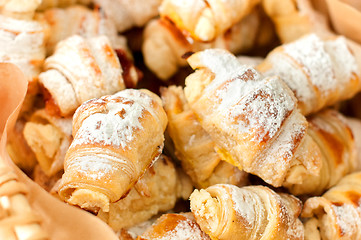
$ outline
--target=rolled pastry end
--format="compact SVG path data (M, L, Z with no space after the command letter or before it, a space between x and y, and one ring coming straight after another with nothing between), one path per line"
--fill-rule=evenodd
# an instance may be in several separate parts
M210 235L214 235L212 233L216 232L218 227L221 224L217 221L222 218L218 215L222 213L220 207L219 202L216 198L212 197L208 191L202 189L200 190L194 190L190 197L190 205L191 209L194 214L198 224L200 225L203 231Z
M79 206L84 209L94 212L98 212L101 208L104 212L109 212L109 204L110 200L105 194L91 190L87 189L76 189L71 195L67 202L73 205Z

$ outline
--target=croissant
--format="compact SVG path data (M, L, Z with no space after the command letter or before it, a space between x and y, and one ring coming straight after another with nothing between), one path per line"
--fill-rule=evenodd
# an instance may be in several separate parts
M361 172L356 172L345 177L335 186L320 197L312 197L306 201L302 213L302 217L309 219L305 224L305 240L315 240L320 239L324 240L345 239L361 239L361 213L360 208L361 186Z
M213 239L225 239L229 240L234 239L260 239L264 240L279 239L303 239L304 233L303 225L298 217L301 212L301 201L291 195L285 194L279 194L268 188L263 186L251 186L240 188L233 185L223 184L217 184L206 189L196 190L190 195L190 202L191 210L195 218L201 229Z
M285 44L273 50L257 68L267 76L278 75L282 78L295 94L297 99L302 113L306 115L316 112L323 108L334 104L337 102L348 99L352 97L361 90L360 69L356 58L352 48L355 45L350 45L344 37L338 37L329 39L324 41L314 33L303 37L291 43Z
M50 177L54 175L63 169L64 160L66 152L68 149L72 140L71 132L72 124L72 118L62 118L51 116L43 109L37 111L31 116L30 120L26 123L23 131L25 140L35 154L38 163L46 175Z
M204 240L210 240L211 238L201 230L199 226L196 222L192 213L179 213L181 214L167 213L169 214L164 214L159 218L157 219L156 223L149 228L140 236L138 236L137 240L165 239L170 239L179 240L183 239Z
M185 99L184 93L182 87L171 86L167 88L161 88L161 94L164 108L168 117L168 122L167 131L175 144L175 154L180 161L184 170L191 178L196 187L202 188L219 183L227 183L237 185L243 185L246 181L247 175L237 168L226 162L221 160L220 156L216 153L214 143L206 131L200 125Z
M122 75L123 70L116 53L112 48L108 39L104 36L100 36L86 39L76 35L59 42L53 55L47 58L44 66L46 71L40 74L39 81L43 88L47 111L53 115L69 116L74 113L77 107L87 100L108 94L112 94L125 88L124 81Z
M128 228L145 221L160 212L168 211L174 207L177 199L182 195L178 192L177 187L181 185L174 165L167 157L161 156L145 173L143 177L137 182L126 197L116 202L110 204L109 208L109 212L99 211L98 216L110 226L113 230L117 231L123 228ZM186 200L194 188L189 188L185 197ZM190 181L181 187L186 187L192 183Z
M0 239L14 240L25 239L33 239L44 240L49 239L48 234L42 229L41 225L42 219L32 209L25 195L27 193L27 189L24 184L20 183L15 173L11 169L0 164L0 189L1 193L0 210Z
M272 20L275 26L277 34L279 37L282 43L287 43L296 40L306 34L312 33L316 33L323 36L330 36L330 30L327 21L324 16L314 10L310 1L311 0L285 0L281 1L275 0L262 0L262 4L263 8L267 14Z
M36 8L40 5L41 1L42 0L2 0L0 3L0 14L6 16L11 17L17 19L30 20L33 18Z
M151 19L158 15L158 8L162 0L101 0L95 0L94 2L98 5L105 11L106 15L110 17L114 22L119 33L129 29L133 27L141 27L147 23Z
M207 43L197 41L187 36L183 35L182 31L166 19L157 19L148 23L144 31L144 42L142 48L145 63L149 69L155 73L161 80L166 80L177 72L178 68L188 65L182 56L186 53L191 52L195 52L210 48L221 48L226 49L234 53L244 52L255 46L263 44L269 41L273 35L267 33L271 31L267 24L268 22L263 19L260 10L256 9L236 24L224 34L219 36L214 40ZM262 25L266 26L264 30ZM263 31L265 34L261 37Z
M109 212L109 204L126 196L130 189L159 156L163 148L164 134L167 122L167 117L162 107L160 98L156 95L147 90L139 90L127 89L112 95L104 96L98 99L94 99L86 102L78 108L73 117L73 133L74 139L66 154L64 164L64 173L59 189L59 196L69 203L96 212L101 209L105 212Z
M254 7L261 1L259 0L231 1L230 0L218 1L208 1L202 0L190 1L186 1L181 4L176 0L163 0L159 8L159 12L161 17L170 19L177 27L183 31L186 31L194 40L207 42L208 41L212 41L218 36L222 35L230 28L251 12Z
M46 44L48 54L53 53L55 47L58 42L76 34L86 38L102 35L107 36L114 49L127 49L126 41L125 37L118 35L114 24L104 13L101 9L97 8L92 10L80 5L76 5L64 9L58 8L52 8L36 15L36 19L42 19L49 23L49 38Z
M292 92L283 81L276 77L263 78L257 71L250 67L241 65L233 55L223 50L217 49L209 49L192 55L188 59L189 65L197 71L186 78L185 95L190 107L196 115L202 126L216 144L217 151L223 159L243 170L258 176L268 183L274 186L279 186L294 179L287 178L292 171L302 169L312 175L318 175L321 167L321 152L318 146L307 133L308 123L298 110L296 100ZM303 180L298 178L296 182L300 183Z
M322 162L319 175L312 175L302 170L298 171L296 168L288 177L288 179L292 179L303 178L302 183L292 184L297 180L285 182L284 185L294 195L307 194L320 195L326 190L338 183L342 177L356 170L359 164L357 158L360 153L357 149L357 143L355 137L360 133L361 125L361 121L357 120L351 120L346 118L336 111L328 109L316 114L308 118L309 126L307 133L317 144L322 153L321 156ZM353 121L352 125L350 121Z

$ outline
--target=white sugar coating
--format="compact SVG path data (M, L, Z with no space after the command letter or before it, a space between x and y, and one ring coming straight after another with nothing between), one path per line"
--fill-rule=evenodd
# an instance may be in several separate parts
M278 132L289 112L295 109L296 105L294 99L285 88L285 85L276 77L266 78L263 81L257 83L257 88L254 90L254 83L250 82L237 81L237 80L231 82L225 88L217 92L217 96L221 98L222 102L217 110L226 120L221 122L224 128L230 128L242 134L252 135L252 141L262 141L267 134L271 139ZM243 85L246 87L238 93L233 90L237 89L237 85ZM252 93L250 95L250 89L253 89ZM228 104L223 104L223 102L228 102Z
M88 178L99 179L100 179L113 170L113 166L112 161L110 156L100 154L96 156L86 155L88 156L77 157L76 161L72 161L68 166L68 168L73 168L80 172L85 173ZM118 161L122 160L116 159L114 160Z
M118 147L125 148L129 142L133 141L134 135L134 130L143 128L139 120L143 115L143 111L151 109L150 105L152 101L151 97L144 93L134 90L129 89L119 92L115 95L104 97L108 99L107 107L108 113L95 113L84 120L76 135L72 144L73 145L89 144L100 143L104 145L110 145L114 147ZM111 101L118 98L123 96L123 99L119 102ZM101 102L105 100L101 98L95 101ZM80 114L78 111L76 114Z
M326 92L335 89L337 86L337 81L334 74L332 66L332 62L330 57L326 51L324 43L318 36L314 34L310 34L292 43L284 45L284 50L286 54L287 54L300 64L304 70L309 76L312 84L322 91Z
M201 231L201 230L196 223L191 220L187 218L187 219L182 221L178 221L178 223L175 228L171 231L168 231L165 235L161 237L154 238L152 239L159 240L186 240L184 239L191 240L200 240L209 239L204 232Z
M262 202L259 196L256 194L246 189L242 189L235 186L229 185L230 188L231 198L234 204L234 210L249 224L243 227L251 229L255 226L257 217L262 219L262 217L257 215L264 213L257 211L257 205L261 203Z
M336 215L336 221L342 232L345 236L350 236L355 235L357 230L358 231L361 227L361 211L360 207L355 207L354 205L348 204L347 203L340 206L338 206L332 205L332 209L333 209Z
M288 56L277 52L273 52L275 53L269 55L268 59L274 66L268 71L264 73L267 76L272 76L277 75L284 81L285 81L290 88L295 94L298 100L307 104L313 102L316 97L314 90L308 81L307 77L304 72L300 69L296 63L291 60Z
M359 71L357 63L355 58L348 47L346 41L345 37L338 37L334 40L330 40L325 42L325 48L332 60L335 74L338 81L338 86L342 88L343 83L348 83L353 73L358 75Z
M236 77L241 74L248 69L253 69L251 68L240 64L237 59L234 55L225 50L219 49L208 49L199 53L200 60L203 66L207 68L212 71L215 75L215 79L207 86L205 91L211 91L219 86L219 85L228 80ZM254 70L255 75L253 80L260 80L260 74Z

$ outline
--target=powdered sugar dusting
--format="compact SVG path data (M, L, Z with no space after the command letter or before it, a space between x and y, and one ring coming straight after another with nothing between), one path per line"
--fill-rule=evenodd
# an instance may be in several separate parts
M336 77L339 82L339 86L342 86L342 83L348 83L353 74L359 74L358 66L355 58L348 47L346 41L344 37L339 37L334 40L327 41L325 44L325 48L329 55L330 55L333 62L334 70Z
M174 229L170 231L167 232L164 236L156 238L152 239L159 240L182 240L186 239L191 240L200 240L209 239L204 232L202 232L198 225L193 221L187 218L186 219L182 221L178 221L178 223Z
M257 205L257 203L261 201L258 195L253 193L246 189L242 189L235 186L229 185L231 192L232 201L234 202L234 209L248 224L243 227L245 227L251 229L253 228L258 214L261 214L261 212L257 212L255 208Z
M217 96L220 96L222 102L217 109L220 114L224 116L225 121L221 122L226 129L228 127L242 134L252 135L251 141L262 141L266 138L272 138L279 130L283 122L289 113L296 107L294 98L285 89L279 78L274 77L272 78L265 78L262 82L254 83L237 80L233 81L217 92ZM244 86L243 90L236 93L232 93L239 85ZM223 103L227 101L227 105Z
M248 67L244 65L240 65L236 57L225 50L221 49L208 49L199 53L200 59L203 65L212 71L215 75L215 79L207 86L206 91L211 91L220 85L219 84L229 79L236 78L240 73L245 72ZM259 74L255 71L254 80L259 80Z
M315 86L323 91L328 91L332 90L337 86L337 82L333 71L332 70L332 62L330 57L326 51L325 46L322 40L314 34L310 34L292 43L284 45L284 49L285 53L292 57L297 63L301 65L303 69L309 76L311 81Z
M112 171L113 166L112 162L109 158L109 156L101 155L93 156L89 155L77 158L77 161L72 161L68 166L68 168L75 168L79 172L87 175L87 177L95 179L100 179ZM119 161L118 158L117 161Z
M298 100L307 104L314 101L315 95L314 89L312 87L308 82L307 76L304 73L290 58L284 55L277 52L275 52L269 55L268 60L272 63L273 67L264 74L270 76L278 75L282 80L286 82L289 87L293 90Z
M352 236L356 234L357 232L361 227L361 211L360 207L355 207L354 205L348 204L347 203L340 206L332 205L332 209L333 209L336 215L336 220L339 227L340 227L341 233L344 236Z
M114 147L118 147L125 148L128 143L132 141L134 137L133 133L135 129L141 129L143 128L139 120L142 118L145 107L148 107L151 101L150 97L146 94L142 93L143 94L134 93L138 90L124 90L112 96L108 97L108 101L106 104L108 112L106 113L95 113L84 120L76 135L72 144L74 146L82 144L92 144L99 143L103 145L110 145ZM118 98L121 101L113 101ZM128 99L129 95L133 99ZM99 101L104 101L102 97Z

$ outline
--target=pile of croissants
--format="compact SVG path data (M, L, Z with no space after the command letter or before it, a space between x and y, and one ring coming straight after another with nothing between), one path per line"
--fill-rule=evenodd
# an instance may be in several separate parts
M316 240L361 239L361 120L355 113L360 112L361 72L361 45L344 36L336 34L327 16L327 1L304 0L29 0L0 0L0 62L14 63L28 79L28 90L17 121L7 140L7 150L14 163L35 182L60 201L87 211L104 221L121 240L172 239L246 240L297 239ZM20 189L13 174L0 170L0 223L15 229L0 231L0 239L47 239L46 234L39 234L41 219L26 228L26 221L17 229L5 219L14 214L12 184ZM361 9L357 2L348 1L356 9Z

